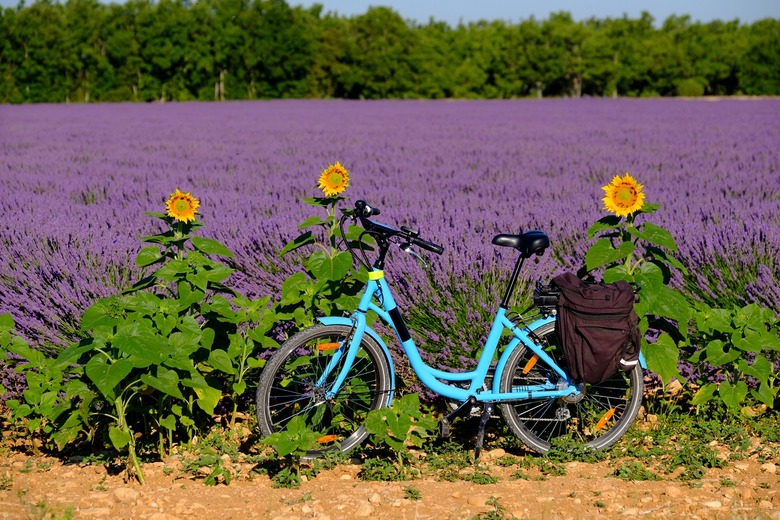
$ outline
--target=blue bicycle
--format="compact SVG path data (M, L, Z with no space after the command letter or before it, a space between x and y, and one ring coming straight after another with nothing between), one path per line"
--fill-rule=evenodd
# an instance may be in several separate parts
M341 225L349 218L364 228L357 243L362 244L366 235L374 238L376 259L371 264L365 248L348 246L354 257L368 269L368 280L355 313L348 317L323 317L318 324L292 336L269 358L259 381L256 399L258 423L264 436L283 429L294 416L303 415L314 430L322 432L322 449L309 454L312 458L333 445L346 452L360 444L368 435L363 424L368 412L391 405L395 388L394 367L390 351L378 333L367 324L367 314L372 311L395 332L415 374L426 387L453 403L448 414L440 419L440 434L448 436L455 417L481 413L474 456L478 457L483 443L485 426L497 403L510 430L529 448L544 454L558 437L599 450L613 444L628 430L639 410L642 400L644 359L629 372L621 371L597 386L575 382L568 373L555 328L555 296L537 283L533 319L507 311L525 259L545 252L550 240L542 231L496 235L491 243L520 252L481 353L474 370L444 371L425 363L402 317L384 273L386 257L392 243L417 256L416 247L440 255L444 248L419 237L419 233L405 227L398 229L370 219L381 212L363 201L357 201L353 210L342 216Z

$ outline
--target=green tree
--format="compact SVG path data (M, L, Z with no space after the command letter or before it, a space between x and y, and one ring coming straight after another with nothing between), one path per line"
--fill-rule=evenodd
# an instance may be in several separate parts
M765 19L752 24L749 33L749 45L747 50L740 61L739 81L744 93L750 95L777 95L780 91L780 40L777 36L780 30L780 20Z

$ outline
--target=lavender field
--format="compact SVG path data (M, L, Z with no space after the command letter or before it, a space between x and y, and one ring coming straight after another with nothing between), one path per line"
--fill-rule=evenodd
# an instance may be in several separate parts
M297 224L313 211L300 200L317 194L316 179L324 167L340 160L351 172L348 202L363 198L383 209L380 221L419 228L423 237L445 246L445 254L432 260L433 286L409 257L396 254L387 271L402 289L418 288L416 295L403 290L402 303L411 307L415 301L474 304L473 321L493 311L504 271L512 265L513 255L489 245L493 234L537 228L549 234L554 249L525 275L531 280L579 267L588 244L585 234L591 223L602 216L600 188L615 175L629 172L644 185L648 201L663 204L652 220L670 230L680 246L679 257L689 269L688 293L719 305L755 301L774 309L780 308L780 99L707 101L671 99L555 100L408 102L285 101L220 103L0 106L0 313L11 312L20 332L37 345L61 344L73 338L81 313L98 298L118 292L139 277L133 259L141 247L140 236L158 231L156 220L143 215L145 211L163 211L165 198L177 188L201 199L202 234L223 241L236 255L232 286L250 296L277 295L282 281L295 268L290 257L279 258L276 251L297 234ZM450 312L434 311L445 323L456 324Z

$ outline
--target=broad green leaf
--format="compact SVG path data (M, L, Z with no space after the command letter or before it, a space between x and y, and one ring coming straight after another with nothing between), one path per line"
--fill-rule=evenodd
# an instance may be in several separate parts
M177 281L182 278L184 274L188 273L191 269L186 261L182 260L172 260L168 262L155 272L155 276L160 279L171 282Z
M720 340L711 340L705 348L706 361L710 364L716 367L728 364L734 361L740 357L740 353L739 350L732 348L726 351L724 342Z
M174 414L170 414L165 417L161 419L159 425L171 431L176 430L176 418Z
M222 392L220 388L212 387L202 375L196 372L192 374L192 379L182 381L183 385L192 387L197 397L196 404L204 411L208 414L212 414L215 408L219 402L222 396Z
M183 400L185 399L179 387L180 381L178 374L175 370L169 370L162 366L157 366L157 377L147 374L141 374L141 381L147 385L167 395Z
M714 395L717 390L717 385L713 383L707 383L700 387L694 395L691 400L691 404L696 405L700 405L705 403L712 399Z
M586 269L592 271L600 267L616 262L625 260L633 251L635 247L632 242L621 242L616 250L609 239L601 239L596 242L587 252L585 257Z
M609 229L613 229L617 227L622 218L612 215L601 218L588 229L587 234L587 238L591 239L598 233L605 230Z
M315 239L311 231L307 231L300 235L292 241L287 243L282 249L279 253L279 256L283 256L297 249L306 245L314 243Z
M228 257L234 257L233 253L226 247L216 240L208 238L194 236L191 240L192 245L201 252L205 254Z
M644 240L651 243L674 251L678 250L673 237L666 229L650 222L647 222L642 226L642 230L637 232L631 231L632 233Z
M298 229L301 230L308 229L306 228L325 224L321 217L317 216L313 216L306 219L298 225Z
M690 306L685 298L680 292L667 287L655 288L652 301L651 312L656 315L669 318L673 320L677 323L678 329L683 336L687 336L688 330L688 322L690 310Z
M233 269L227 266L222 265L218 265L203 271L208 281L216 283L216 282L220 282L228 278L234 271Z
M117 395L117 390L121 391L124 390L120 386L124 379L130 374L134 367L132 362L128 358L119 359L110 364L102 354L97 354L88 361L85 367L85 373L95 385L101 393L109 402L113 403Z
M668 334L661 334L654 344L648 344L643 351L649 369L660 376L664 384L669 383L671 380L680 376L678 369L679 354L679 350L672 339Z
M160 254L160 249L156 246L149 246L142 249L141 250L136 257L135 264L138 267L145 267L155 263L165 258Z
M775 397L778 391L778 388L772 388L767 382L762 382L757 390L751 390L751 394L758 400L766 405L771 408L774 404Z
M168 337L167 344L173 354L178 355L189 355L200 349L201 333L193 333L188 331L186 332L175 332Z
M235 374L236 370L232 363L232 360L226 351L221 349L214 349L209 353L208 363L214 368L226 374Z
M748 388L746 383L742 381L738 381L735 385L727 381L724 381L720 383L718 394L722 401L732 410L738 409L748 394Z
M137 367L142 368L154 364L159 364L166 356L165 350L167 342L163 337L153 332L150 327L144 325L139 323L130 323L122 325L117 328L117 332L114 338L114 347L120 351L130 356L128 362L132 362Z
M116 450L121 450L130 443L131 437L129 433L121 430L114 426L109 429L109 437L113 445Z
M760 354L756 354L755 358L751 366L745 360L741 359L738 364L739 370L745 375L753 377L762 383L768 380L773 371L772 364L768 361L766 357Z
M307 263L307 267L318 280L323 281L339 281L344 278L352 266L352 256L346 252L340 252L332 257L322 252L318 252L311 255Z
M100 299L86 310L82 316L81 327L83 331L91 330L97 327L112 327L116 325L124 313L124 305L122 301L115 297L110 297Z
M246 381L243 380L235 382L232 386L232 389L235 395L242 395L245 391L247 386ZM326 408L322 406L318 408Z

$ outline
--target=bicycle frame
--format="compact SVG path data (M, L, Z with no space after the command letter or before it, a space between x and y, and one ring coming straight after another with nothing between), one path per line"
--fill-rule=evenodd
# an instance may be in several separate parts
M356 356L365 332L375 338L379 337L366 323L367 311L375 312L379 318L395 331L414 372L424 385L434 392L447 398L462 402L472 397L479 402L500 402L542 397L562 397L579 393L582 389L571 382L565 372L530 337L531 330L553 321L554 317L538 319L522 329L506 317L506 309L502 306L497 310L487 339L475 369L463 372L449 372L433 368L424 361L402 318L382 270L375 269L369 273L369 279L362 295L358 308L350 318L324 318L323 323L351 323L354 330L349 345L344 345L335 352L322 377L321 384L327 376L338 364L342 357L347 357L339 375L328 393L329 398L334 397L339 391ZM500 393L499 388L502 373L509 356L521 342L560 376L558 383L548 381L543 384L512 388L512 392ZM483 389L486 377L504 331L509 331L514 336L502 353L495 370L491 389ZM457 382L468 382L468 388L452 384Z

